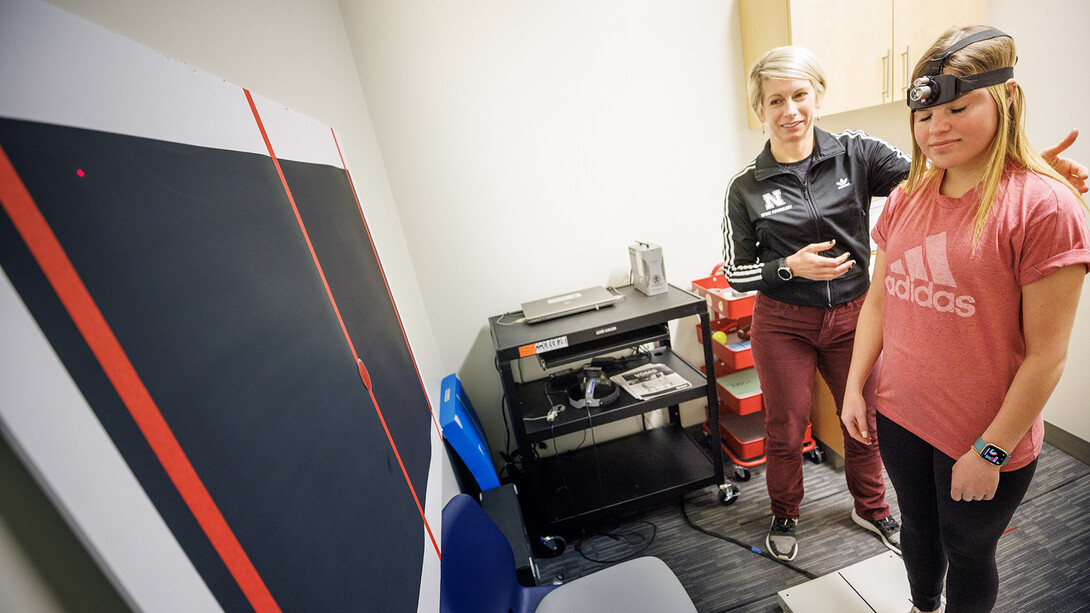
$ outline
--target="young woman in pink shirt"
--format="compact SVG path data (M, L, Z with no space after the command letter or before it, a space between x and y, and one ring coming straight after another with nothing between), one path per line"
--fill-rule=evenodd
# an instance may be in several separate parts
M964 613L992 610L999 590L995 546L1029 487L1043 440L1042 410L1063 370L1075 314L1090 259L1090 233L1081 196L1032 149L1024 132L1024 96L1012 73L1017 57L1012 37L983 25L947 30L915 66L909 103L915 147L907 183L892 193L872 234L877 244L873 282L859 317L842 416L847 432L860 443L877 443L901 510L901 543L915 611L939 611L944 583L949 610ZM877 397L877 433L868 430L862 387L880 354L882 361Z

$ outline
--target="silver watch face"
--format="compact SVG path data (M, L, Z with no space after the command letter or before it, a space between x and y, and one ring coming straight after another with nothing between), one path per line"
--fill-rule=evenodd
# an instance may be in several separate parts
M790 268L784 266L780 266L777 271L779 277L784 280L789 280L793 278L793 273Z

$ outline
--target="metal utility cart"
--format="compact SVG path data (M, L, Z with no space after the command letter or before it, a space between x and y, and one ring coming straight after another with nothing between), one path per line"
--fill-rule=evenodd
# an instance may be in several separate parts
M510 413L512 429L522 463L519 495L531 541L550 538L570 529L671 501L684 493L712 485L720 486L720 499L736 496L737 488L725 482L716 416L709 418L714 427L707 442L691 435L681 425L679 403L703 398L713 407L717 402L715 382L672 350L668 321L695 315L699 316L706 365L712 363L710 315L703 299L673 285L664 293L648 297L630 285L615 289L626 297L612 306L533 324L521 322L517 313L492 317L489 321L500 376ZM637 351L652 363L665 364L691 385L642 401L621 390L617 399L608 405L578 408L564 405L563 391L555 388L553 373L530 381L529 371L552 373L577 370L597 357ZM541 458L534 447L566 434L577 433L668 407L669 424L648 428L644 419L635 433L596 443L592 432L582 447Z

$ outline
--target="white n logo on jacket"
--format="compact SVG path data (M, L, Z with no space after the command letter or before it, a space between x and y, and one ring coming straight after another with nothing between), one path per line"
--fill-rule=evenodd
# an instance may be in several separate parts
M769 193L761 194L767 210L769 210L786 205L784 201L780 190L777 189Z

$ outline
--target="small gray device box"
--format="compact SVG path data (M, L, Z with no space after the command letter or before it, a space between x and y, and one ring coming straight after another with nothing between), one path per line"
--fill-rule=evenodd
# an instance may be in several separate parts
M660 294L668 291L663 262L662 250L660 246L648 243L638 242L629 246L632 282L636 289L649 296Z
M601 286L597 286L548 298L536 300L521 304L526 323L534 323L572 314L608 306L624 298L622 294L612 292Z

